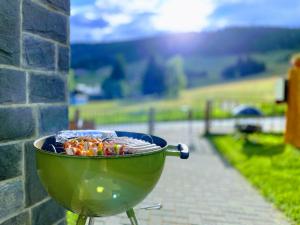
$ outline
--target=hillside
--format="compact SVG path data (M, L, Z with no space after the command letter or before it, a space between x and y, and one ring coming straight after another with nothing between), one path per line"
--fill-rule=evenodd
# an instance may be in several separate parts
M266 65L266 69L264 72L253 74L247 77L243 77L226 80L222 78L221 74L224 69L236 62L239 56L235 55L207 56L187 56L183 58L185 72L187 76L188 88L203 86L227 82L231 82L233 80L240 80L266 77L285 74L289 66L289 60L292 54L299 51L297 48L293 50L280 50L270 51L263 53L254 53L248 56L258 61L262 62ZM127 63L126 70L128 80L130 80L133 95L139 95L140 86L142 77L145 72L147 65L147 59L142 59L134 62ZM85 74L77 77L76 79L77 83L84 83L90 85L100 84L111 72L111 66L106 66L94 71L85 71Z
M213 57L255 54L263 54L272 51L300 49L300 29L260 27L237 27L233 28L227 28L222 30L209 32L194 33L172 34L149 38L121 42L89 44L72 44L72 68L79 69L95 70L104 66L111 65L114 59L117 54L122 54L128 63L136 62L144 59L148 59L151 55L158 55L166 58L176 54L186 57Z
M196 119L203 119L205 101L209 98L214 100L214 105L213 116L216 118L230 117L230 110L227 106L234 104L242 104L244 103L256 106L262 110L265 115L282 115L285 105L276 105L274 102L274 88L277 77L268 77L270 78L247 80L248 81L231 82L226 84L216 85L200 88L195 88L183 91L178 99L149 99L145 98L141 99L125 100L118 101L118 100L95 102L91 102L85 105L75 106L71 106L69 112L72 119L76 109L80 109L82 118L94 121L98 124L123 123L136 122L143 122L147 121L148 109L153 106L156 110L156 120L160 121L173 120L183 120L187 118L187 114L183 109L187 107L192 108Z

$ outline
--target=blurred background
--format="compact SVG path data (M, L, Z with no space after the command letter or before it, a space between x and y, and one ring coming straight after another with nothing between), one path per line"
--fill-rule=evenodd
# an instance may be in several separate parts
M263 125L273 131L282 130L284 125L281 117L284 113L285 105L276 105L274 101L274 88L277 77L285 77L291 56L300 50L300 34L298 14L300 7L300 1L264 0L259 1L253 0L130 0L126 1L108 0L71 0L71 68L69 84L71 127L78 128L107 127L111 124L124 125L124 128L136 126L135 130L142 129L143 125L150 120L157 121L200 121L205 118L208 100L211 119L217 119L218 128L232 126L230 120L219 122L222 119L234 117L234 108L241 105L253 106L261 111L263 116L270 118ZM201 126L202 122L194 124Z
M218 165L220 159L209 161L218 155L215 150L243 175L271 202L296 224L300 224L299 200L299 149L284 144L285 114L287 104L277 104L278 96L285 100L284 83L291 65L290 59L300 51L300 1L290 0L134 0L123 1L116 0L72 0L70 21L71 27L71 70L69 76L70 107L69 111L70 125L71 129L111 129L144 132L163 136L169 141L188 143L192 152L190 162L182 166L180 171L189 171L193 176L178 175L178 162L168 160L167 165L168 170L153 193L160 200L167 196L161 213L138 212L138 218L144 219L142 224L161 224L156 221L173 221L165 224L199 224L217 224L242 224L263 221L262 224L289 224L275 219L277 212L272 215L259 207L254 194L247 196L245 187L236 178L226 176L231 169L227 163ZM178 188L178 193L200 193L183 202L186 197L176 196L171 193L169 197L160 191L165 189L168 184ZM119 224L123 217L119 216L111 220L97 219L98 224ZM248 222L234 222L239 215L246 215L250 218ZM188 177L182 182L185 186L183 192L181 185L173 182L179 177ZM230 191L234 187L241 187L240 191ZM199 138L201 134L206 134L207 139ZM163 215L167 211L171 212L168 217ZM296 130L291 130L291 134L296 134ZM294 125L298 123L296 115ZM182 211L188 211L183 217ZM148 200L156 199L150 196ZM169 208L166 202L170 202Z

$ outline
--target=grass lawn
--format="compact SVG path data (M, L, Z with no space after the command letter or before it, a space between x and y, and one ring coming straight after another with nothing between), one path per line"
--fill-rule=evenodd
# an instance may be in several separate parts
M82 118L95 121L98 124L118 123L139 122L145 122L147 119L147 114L150 107L154 107L157 112L156 117L156 121L183 120L187 118L187 113L182 109L186 106L192 107L195 119L202 119L204 114L204 106L206 99L214 99L213 116L216 118L225 118L230 116L230 111L225 109L223 103L225 101L251 104L261 108L265 115L281 115L284 111L284 105L274 105L274 88L277 77L269 77L271 78L255 79L251 80L228 83L200 88L196 88L183 91L179 97L175 99L149 99L113 101L108 101L92 102L85 105L75 106L70 106L69 115L71 119L74 117L74 113L76 109L80 109Z
M257 134L250 137L250 141L248 142L244 140L235 138L231 135L223 136L211 136L209 138L219 152L253 184L267 199L273 203L298 225L300 225L300 151L292 146L284 145L282 135L262 134Z
M78 215L69 211L67 211L66 214L66 219L67 225L76 225L76 222L78 218Z

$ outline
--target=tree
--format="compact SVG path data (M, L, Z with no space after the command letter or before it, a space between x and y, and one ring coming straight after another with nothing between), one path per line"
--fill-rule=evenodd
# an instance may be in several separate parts
M74 70L70 69L69 71L68 78L68 91L70 92L74 91L76 87L76 83L75 78Z
M234 65L230 65L232 66L229 66L223 69L221 73L222 78L226 80L237 78L237 73L236 66Z
M112 72L109 77L108 77L103 81L102 86L105 97L109 99L120 98L124 98L126 95L127 86L126 83L126 77L125 66L126 64L123 56L121 55L117 55L113 67Z
M124 80L115 80L110 77L103 81L103 89L105 96L105 98L109 99L113 99L122 98L126 97L125 92L126 94L126 84Z
M254 59L249 56L244 56L246 57L239 57L236 62L236 63L225 68L223 70L220 75L224 78L222 79L233 79L239 77L244 77L253 75L258 73L263 72L267 69L266 68L265 64Z
M113 69L111 74L111 78L115 80L122 80L126 79L126 74L125 70L126 64L124 56L120 54L118 54L115 59L115 61L113 65Z
M245 58L240 57L237 62L236 66L240 76L242 77L247 76L265 71L266 68L264 63L260 62L257 61L249 56L243 57Z
M164 68L158 61L156 57L152 56L153 57L150 57L148 65L146 71L142 80L142 93L145 95L149 95L154 94L161 95L165 93L166 88L165 73Z
M167 86L166 90L166 94L169 96L178 96L179 93L182 89L186 88L187 83L186 76L184 70L183 61L181 57L179 56L175 56L173 57L167 61L166 66L166 86Z

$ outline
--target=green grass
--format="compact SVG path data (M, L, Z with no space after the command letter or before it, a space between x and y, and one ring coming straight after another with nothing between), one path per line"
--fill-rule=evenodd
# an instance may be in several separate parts
M195 119L202 119L204 115L204 111L205 101L208 99L213 99L213 118L226 118L231 116L231 113L229 109L224 108L224 101L228 101L243 104L243 103L253 105L261 109L265 115L282 115L285 109L285 105L278 105L274 104L274 88L277 77L271 77L269 78L249 80L216 85L200 88L196 88L183 91L179 97L175 99L149 99L127 100L120 100L93 102L79 106L71 106L69 111L71 120L74 116L75 109L80 109L82 119L92 120L99 124L123 123L138 122L143 122L147 121L149 108L153 106L156 110L156 121L184 120L187 118L187 114L183 109L187 106L193 109Z
M76 222L78 218L78 215L69 211L67 211L66 214L67 225L76 225Z
M242 139L235 139L232 135L224 136L211 136L209 138L215 146L218 151L229 161L229 163L239 170L262 194L264 196L286 214L287 217L295 221L295 224L300 225L300 151L291 146L284 145L282 135L262 134L258 134L250 136L250 141L246 141Z

